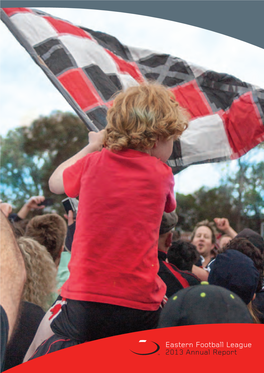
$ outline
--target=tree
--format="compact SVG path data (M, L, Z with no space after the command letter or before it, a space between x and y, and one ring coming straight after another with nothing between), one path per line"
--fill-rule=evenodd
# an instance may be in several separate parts
M215 217L225 217L229 219L231 225L235 223L235 218L236 214L233 203L234 199L232 195L232 188L224 185L211 189L204 187L201 188L191 195L187 195L177 194L177 213L179 217L178 226L180 228L184 231L192 231L197 222L207 219L212 222Z
M56 167L65 160L77 152L87 144L88 140L88 130L82 121L76 115L69 113L55 112L47 117L41 117L36 120L28 127L20 127L9 132L5 138L1 137L1 151L2 155L1 166L1 199L12 203L15 208L20 208L23 204L30 196L42 194L46 197L54 198L54 208L62 213L61 200L67 196L55 196L49 191L48 184L48 179Z
M236 173L229 173L221 182L233 188L233 204L236 214L236 221L234 225L236 230L239 231L246 227L248 227L259 232L260 232L260 225L264 218L264 162L262 161L255 163L250 162L246 157L238 160L238 169Z
M261 224L264 219L264 163L261 156L263 153L263 144L262 144L235 162L227 162L222 170L223 175L219 187L210 189L203 187L191 195L186 195L177 194L177 212L179 216L178 227L184 230L191 231L197 222L207 219L211 221L216 217L226 217L234 229L239 232L246 227L250 228L260 233L261 229Z
M177 227L184 231L191 231L195 225L197 221L197 208L194 196L190 194L186 195L178 193L177 193L176 197L177 203L177 207L176 211L178 216L178 220Z
M24 128L19 128L9 132L6 139L1 138L1 199L10 202L15 202L19 203L31 195L41 194L40 175L36 171L37 167L34 161L34 159L25 153L23 148L24 144L23 140L24 138ZM31 174L36 174L36 177L32 178Z

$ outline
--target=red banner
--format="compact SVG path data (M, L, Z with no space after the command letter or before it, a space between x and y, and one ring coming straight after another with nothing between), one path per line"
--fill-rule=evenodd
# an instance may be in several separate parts
M264 331L264 324L216 324L210 325L182 326L138 332L99 340L86 343L55 352L28 362L9 370L10 373L63 372L106 372L110 371L119 372L157 372L172 369L177 372L180 368L187 372L193 370L197 373L210 369L215 373L219 372L223 373L225 368L228 372L235 371L246 372L251 370L253 366L262 366L262 356L264 344L262 336Z

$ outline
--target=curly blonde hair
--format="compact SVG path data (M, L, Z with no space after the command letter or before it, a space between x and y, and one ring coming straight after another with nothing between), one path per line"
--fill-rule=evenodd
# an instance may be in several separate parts
M47 249L32 238L20 237L17 242L22 253L24 259L27 275L27 279L24 288L22 299L29 302L39 305L46 312L52 303L52 293L56 293L56 282L57 270L54 262L50 254Z
M137 86L130 87L123 92L121 92L115 97L112 108L108 108L106 132L104 146L113 151L117 151L126 148L141 150L146 150L151 149L159 138L166 140L172 138L176 140L188 126L188 115L175 99L174 94L164 86L157 83L143 83Z

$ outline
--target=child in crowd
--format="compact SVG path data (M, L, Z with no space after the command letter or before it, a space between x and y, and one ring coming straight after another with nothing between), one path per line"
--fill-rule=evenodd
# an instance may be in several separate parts
M174 182L171 169L165 164L173 151L173 143L188 126L187 116L176 101L174 96L166 87L153 83L145 83L128 89L118 94L108 112L106 129L97 133L89 132L89 144L78 153L60 165L53 173L49 182L50 190L57 194L65 193L70 197L80 197L71 259L69 264L70 276L62 288L61 293L52 311L51 327L54 333L80 342L136 331L155 328L158 322L161 306L166 290L166 286L157 274L159 268L157 255L159 231L163 211L170 212L175 210L176 206L173 189Z

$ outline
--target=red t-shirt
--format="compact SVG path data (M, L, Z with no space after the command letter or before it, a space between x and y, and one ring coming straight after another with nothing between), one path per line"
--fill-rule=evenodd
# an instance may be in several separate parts
M61 296L71 299L111 304L144 310L157 310L162 300L167 287L157 274L159 269L158 254L158 245L159 229L162 217L163 211L170 212L177 208L173 190L174 182L171 169L160 160L145 153L130 149L123 150L115 153L103 148L101 152L95 152L87 155L65 170L63 174L63 180L66 194L71 198L79 196L79 204L71 257L69 265L70 276L63 286Z

